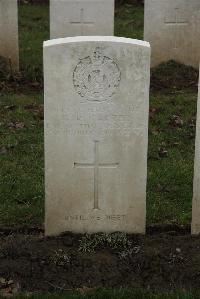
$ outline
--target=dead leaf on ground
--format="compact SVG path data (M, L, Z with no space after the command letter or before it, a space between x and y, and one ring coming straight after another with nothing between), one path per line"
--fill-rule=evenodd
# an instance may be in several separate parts
M2 277L0 277L0 288L2 284L3 286L6 282L6 279Z
M0 148L0 154L4 155L7 154L7 148L4 146ZM0 283L1 283L1 280L0 280ZM0 278L1 279L1 278Z
M167 157L168 156L168 152L165 148L161 147L160 146L158 153L158 154L160 158Z
M155 136L159 135L161 133L161 129L157 128L155 129L153 129L149 130L150 133Z
M26 110L30 110L34 111L35 108L38 107L37 105L33 104L27 104L22 107Z
M44 106L43 105L29 104L27 105L25 105L24 108L26 110L34 112L39 112L44 111Z
M7 110L13 111L13 110L17 109L17 106L15 105L10 105L8 106L4 106L4 109Z
M81 287L83 288L78 288L77 291L82 295L84 295L95 290L95 288L89 288L85 286Z
M167 186L159 184L157 184L156 189L158 192L170 192L170 190Z
M156 108L152 108L152 106L149 110L149 115L150 119L153 119L155 117L156 113L158 113L159 110Z
M4 297L9 298L15 296L18 292L19 294L20 288L20 286L18 282L14 282L13 280L9 279L8 280L2 277L0 279L0 295Z
M43 120L44 118L44 106L42 105L29 104L31 105L26 105L25 104L24 109L32 112L38 117L39 117L39 119Z
M196 120L194 119L190 119L189 124L190 129L191 128L195 128L196 126Z
M40 87L40 83L38 82L31 82L30 85L32 87Z
M25 124L22 122L12 122L8 124L9 129L14 130L21 129L25 128Z
M184 122L183 121L180 116L176 115L173 115L170 120L169 123L170 126L174 128L181 127L182 127Z
M173 145L175 146L179 146L180 144L180 142L174 142Z

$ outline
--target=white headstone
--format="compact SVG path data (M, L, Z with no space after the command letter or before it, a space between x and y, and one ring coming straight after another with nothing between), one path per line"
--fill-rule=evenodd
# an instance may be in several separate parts
M149 43L130 39L114 37L75 37L44 42L45 111L46 208L46 235L55 235L65 231L69 231L81 233L109 232L120 231L132 233L145 233L147 159L148 128L149 86L150 52Z
M0 0L0 56L5 57L11 65L13 69L14 70L18 70L19 66L19 59L18 38L18 13L17 0Z
M199 82L199 93L197 105L197 113L196 132L196 136L195 153L194 172L193 191L193 196L192 215L192 234L200 234L200 80Z
M149 41L152 49L152 59L151 63L153 67L163 62L170 60L174 60L181 63L195 67L199 67L200 53L200 0L145 0L145 17L144 36L144 40Z
M58 38L78 36L103 35L109 36L114 34L114 0L50 0L50 33L51 39Z

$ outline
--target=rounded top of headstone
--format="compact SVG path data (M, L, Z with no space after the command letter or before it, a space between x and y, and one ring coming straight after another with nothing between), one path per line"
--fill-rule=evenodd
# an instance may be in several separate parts
M80 42L103 42L122 43L129 44L146 47L150 48L150 46L149 42L144 41L135 39L121 37L109 36L75 36L77 37L72 37L62 38L45 41L43 45L45 46L43 47L48 47L57 45L61 45L66 44Z

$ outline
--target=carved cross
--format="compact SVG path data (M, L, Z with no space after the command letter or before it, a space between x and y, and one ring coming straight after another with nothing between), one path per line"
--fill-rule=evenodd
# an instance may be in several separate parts
M93 169L94 171L94 209L96 210L100 210L99 205L99 169L112 168L117 168L119 167L119 163L100 163L99 158L99 141L94 141L94 162L92 163L76 163L75 161L74 166L76 168L86 168Z
M85 21L84 14L84 8L81 8L80 13L79 20L75 21L71 21L70 24L74 25L78 25L81 26L81 35L84 35L84 25L92 25L95 23L91 21Z

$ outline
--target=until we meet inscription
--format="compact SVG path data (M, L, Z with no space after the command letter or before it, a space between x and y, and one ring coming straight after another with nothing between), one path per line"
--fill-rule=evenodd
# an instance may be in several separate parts
M89 215L91 216L77 215L67 215L66 217L65 215L65 220L68 221L122 221L126 219L126 215L109 215L97 216Z

